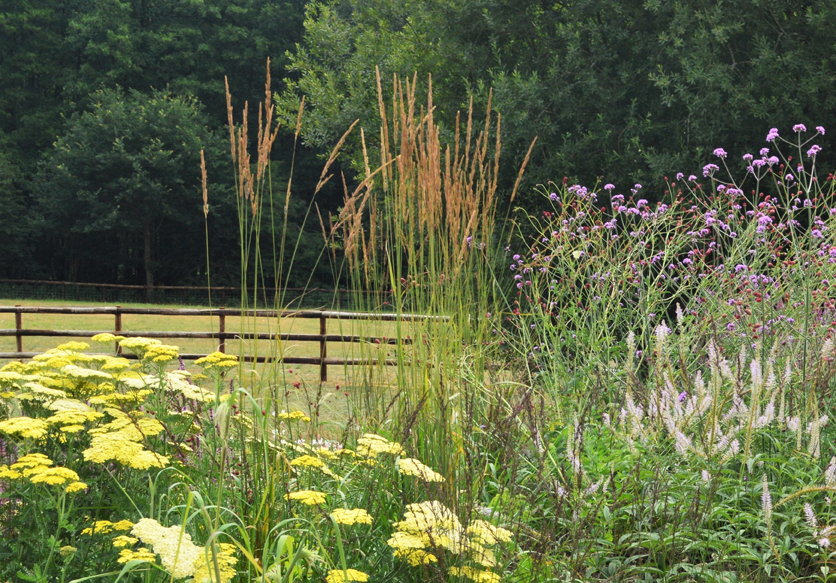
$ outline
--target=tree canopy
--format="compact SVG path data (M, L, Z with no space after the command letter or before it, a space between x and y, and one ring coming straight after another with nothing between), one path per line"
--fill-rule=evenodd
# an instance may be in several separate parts
M677 2L622 0L194 0L6 0L0 9L0 150L0 234L7 239L0 276L59 278L142 283L147 278L134 241L139 227L118 218L128 204L140 218L153 213L160 250L151 261L153 278L167 284L195 282L196 270L178 263L171 241L181 236L177 213L200 198L193 152L182 156L183 175L163 178L181 166L165 153L177 149L152 128L113 114L101 123L121 122L124 135L93 124L107 98L110 105L163 102L194 111L182 119L193 127L176 129L189 147L204 143L227 123L223 78L228 76L237 111L248 101L253 126L264 91L264 64L268 57L285 129L280 132L273 155L278 184L288 176L299 101L307 102L293 187L302 192L317 180L324 157L357 118L372 151L379 126L376 73L380 74L385 100L391 100L393 76L418 80L420 104L432 75L435 111L445 141L453 141L456 112L473 108L481 117L490 99L501 115L503 168L499 194L506 199L533 137L539 137L516 202L530 205L534 185L566 177L593 187L600 179L624 189L643 182L648 199L663 195L663 176L696 170L717 146L727 149L731 161L761 146L770 127L787 129L798 122L836 132L836 38L832 33L836 4L828 0L684 0ZM340 162L350 183L364 167L358 130L349 139ZM339 207L341 181L335 179L320 196L323 215ZM218 258L220 279L235 282L235 244ZM836 157L823 141L818 165L832 169ZM130 135L144 135L146 150L130 148ZM58 202L83 200L87 208L57 209ZM302 204L289 226L298 230L305 212ZM185 200L171 201L161 193L177 192ZM148 170L125 173L132 163ZM222 183L223 171L210 177Z

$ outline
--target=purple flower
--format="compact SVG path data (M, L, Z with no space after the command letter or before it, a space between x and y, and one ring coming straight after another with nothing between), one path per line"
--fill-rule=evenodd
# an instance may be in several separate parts
M676 174L676 180L681 180L684 176L685 175L681 172L680 172Z
M640 184L636 184L635 183L634 187L637 191L638 190L642 188L642 185Z
M520 259L520 255L518 254L513 255L513 261L519 261Z
M817 238L819 239L823 238L823 235L820 229L814 229L811 231L811 235L813 238Z
M818 126L817 125L816 130L819 134L823 135L825 134L825 130L823 126Z
M802 132L806 132L807 130L805 125L803 124L797 124L793 126L793 131L796 133Z
M704 177L708 177L714 174L719 168L717 165L713 164L707 164L703 169L703 175Z
M695 175L691 175L688 177L688 181L692 182L697 180L697 177Z
M775 140L775 139L779 137L778 129L776 128L771 128L768 133L766 139L767 142L771 142Z
M716 148L713 152L714 155L720 158L724 158L727 157L727 152L722 148Z
M765 161L771 166L779 163L781 161L775 156L771 156Z
M610 191L608 190L612 190L616 187L613 184L609 183L608 183L604 185L604 189Z
M753 155L749 153L745 154L742 157L744 161L750 161L753 159Z
M769 153L770 149L765 147L761 149L759 153L761 157L766 157Z
M821 147L817 145L813 145L807 152L808 157L812 158L815 157L818 152L821 151Z
M683 403L687 398L687 393L688 392L684 391L679 395L678 399L680 403Z
M558 195L554 192L549 195L550 200L555 201L558 199Z
M789 173L787 173L786 177L785 177L787 181L793 181L794 179L793 175Z

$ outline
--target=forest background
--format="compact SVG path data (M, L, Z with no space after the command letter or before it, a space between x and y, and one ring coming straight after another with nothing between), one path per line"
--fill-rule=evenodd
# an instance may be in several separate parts
M355 120L360 120L336 164L350 188L363 167L360 127L373 151L379 124L376 67L382 76L384 94L391 95L391 76L417 77L421 103L431 74L436 114L448 143L454 139L455 112L473 106L476 114L485 112L492 87L492 107L501 114L502 154L508 174L500 177L499 195L506 208L516 173L535 135L539 138L514 205L533 205L533 185L567 179L590 186L607 181L625 191L640 183L651 202L664 196L665 175L700 167L720 144L730 152L729 167L742 171L744 147L762 142L769 127L812 126L836 127L836 5L832 0L685 0L674 2L627 0L528 1L512 0L107 0L3 0L0 15L0 277L133 284L205 284L206 255L200 179L200 150L205 149L209 182L209 252L213 285L238 284L241 270L233 168L229 159L224 77L228 77L236 112L248 101L250 124L255 128L267 57L282 123L271 166L273 192L284 201L300 99L305 96L305 110L295 164L289 236L303 235L289 285L339 286L333 273L318 260L322 238L319 223L304 217L327 153ZM338 211L344 190L339 178L316 195L323 217ZM820 153L819 166L831 169L836 161L832 148ZM276 264L264 248L265 266Z

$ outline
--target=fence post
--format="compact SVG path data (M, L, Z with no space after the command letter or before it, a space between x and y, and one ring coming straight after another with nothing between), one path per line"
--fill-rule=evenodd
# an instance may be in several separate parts
M115 330L114 335L119 336L122 329L122 315L120 311L121 306L117 304L115 314ZM117 356L122 354L118 339L115 342L115 349Z
M225 310L225 305L221 310L219 314L219 340L220 338L219 346L219 350L221 353L225 353L225 313L222 311Z
M327 382L327 365L325 361L327 354L327 346L325 337L327 333L327 320L324 314L319 317L320 323L320 378L321 382Z
M16 336L16 344L17 352L19 353L23 352L22 343L22 314L20 311L16 311L15 314ZM20 308L22 306L18 304L14 307Z

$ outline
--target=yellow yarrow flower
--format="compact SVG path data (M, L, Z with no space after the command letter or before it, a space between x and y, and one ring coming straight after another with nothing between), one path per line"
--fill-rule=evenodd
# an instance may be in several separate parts
M421 503L408 505L403 521L394 524L395 528L404 534L393 533L393 537L387 543L395 548L416 548L409 544L421 539L423 546L442 547L453 553L459 554L464 549L465 535L464 530L456 515L439 501L427 501Z
M156 554L144 547L139 548L134 550L130 549L123 549L120 553L117 562L121 564L129 563L129 561L136 560L147 562L156 562Z
M108 342L120 341L126 338L122 336L117 336L113 334L109 333L102 333L92 336L91 340L95 342L110 343Z
M301 490L303 491L291 492L284 497L288 500L296 500L308 505L318 505L326 502L326 494L322 492L310 490Z
M277 417L279 420L290 421L297 421L309 422L311 421L310 417L301 411L296 410L291 412L284 412L279 413Z
M68 342L58 346L51 350L58 351L66 351L79 352L85 350L89 348L89 344L83 342L73 341Z
M336 508L330 515L334 518L337 523L346 525L361 524L372 524L373 520L370 514L365 509L350 509Z
M204 549L192 543L191 536L187 533L183 532L180 526L164 527L154 519L144 518L137 522L131 530L131 534L139 538L144 544L148 544L159 557L163 567L175 580L194 575L195 564Z
M14 463L9 467L13 470L22 471L26 477L26 471L33 469L44 467L48 467L53 465L53 461L43 454L39 453L34 453L22 456Z
M405 452L399 443L391 442L381 436L374 434L364 434L358 441L357 453L364 457L375 457L379 454L384 453L397 455L401 455Z
M506 529L494 525L484 520L473 520L467 528L467 534L475 541L485 545L493 545L499 542L508 542L513 538L513 533Z
M396 549L392 554L398 559L407 561L410 566L419 566L437 562L438 560L434 555L421 549L415 549L404 548L400 549Z
M368 576L366 573L353 569L348 569L344 570L341 569L337 570L330 570L326 578L326 583L346 583L351 581L364 582L368 581Z
M42 483L50 485L62 485L69 482L79 482L79 477L77 473L65 467L53 467L49 468L44 468L32 474L29 478L30 482L35 483Z
M109 461L116 461L126 466L140 470L146 470L153 467L162 468L166 467L169 462L168 457L143 449L142 444L126 438L121 432L102 435L95 435L91 441L91 446L82 452L84 459L96 463L105 463Z
M139 542L139 539L137 538L125 535L118 535L112 539L112 543L113 547L118 548L122 548L126 547L131 546Z
M81 531L81 535L106 534L112 532L114 525L111 521L105 520L101 520L99 521L95 521L92 526L84 529Z
M449 567L449 574L467 577L476 583L499 583L500 579L499 575L490 571L474 569L468 566L461 567Z
M21 473L15 470L10 469L7 465L3 464L4 465L0 465L0 479L7 479L14 480L18 479L22 477Z
M77 481L70 484L65 488L65 492L69 493L73 493L79 491L87 489L87 484L83 482Z
M67 557L72 555L77 552L77 548L70 545L65 545L60 548L59 551L60 556Z
M179 354L179 346L165 345L161 344L159 345L150 346L143 355L143 360L152 360L153 362L162 363L169 362L178 358Z
M397 461L397 469L402 475L415 476L427 482L444 482L444 477L416 459L412 458L402 458Z
M300 467L313 467L320 468L325 467L325 463L320 459L310 455L304 455L294 459L290 463L291 466Z
M193 583L206 583L204 582L216 583L215 578L214 563L217 561L220 573L220 583L227 583L235 576L238 559L235 555L235 545L227 543L218 543L218 551L213 560L211 551L207 562L206 552L200 554L195 564L195 569L193 579Z
M39 439L43 437L47 434L48 426L45 420L23 416L8 419L0 422L0 433L3 433L14 436L18 436L25 439Z

